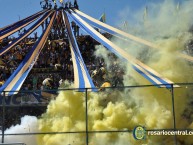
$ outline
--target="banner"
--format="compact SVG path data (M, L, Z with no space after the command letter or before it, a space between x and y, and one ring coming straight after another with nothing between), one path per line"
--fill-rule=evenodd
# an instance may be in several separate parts
M137 59L133 57L122 49L117 46L113 43L98 32L87 23L83 20L76 14L72 11L69 14L74 21L93 38L104 46L119 57L127 61L132 64L132 65L138 73L139 73L143 76L153 84L157 86L170 88L172 83L173 85L174 83L166 78L163 77L158 73L146 65L141 62ZM178 85L174 85L174 87L178 87Z
M35 44L32 49L31 48L24 59L17 68L3 85L0 89L1 94L3 94L2 92L4 91L6 96L11 96L9 95L17 94L26 78L33 66L37 60L42 48L43 48L46 41L49 33L51 29L51 27L55 18L56 13L55 11L53 15L47 28L43 33L39 39Z
M79 91L85 91L85 90L81 88L93 88L90 90L95 91L96 91L95 87L89 74L85 64L82 57L76 41L76 39L73 32L72 31L72 27L71 27L67 14L65 13L67 12L63 13L63 20L66 26L68 35L69 42L70 46L71 54L73 62L74 74L74 80L75 88L79 88Z

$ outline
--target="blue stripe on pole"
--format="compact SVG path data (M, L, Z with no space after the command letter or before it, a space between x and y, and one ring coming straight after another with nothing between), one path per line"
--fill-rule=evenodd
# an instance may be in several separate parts
M21 23L26 21L31 18L35 18L34 17L42 14L48 10L43 10L39 12L37 12L37 13L26 18L17 22L12 24L5 27L0 30L0 34L4 32L9 30L9 29L14 27Z
M125 59L121 56L118 51L117 51L113 48L107 43L102 39L96 35L94 34L96 33L94 33L87 28L86 26L81 23L72 15L69 15L74 19L72 20L76 20L75 21L79 26L80 27L82 28L96 40L101 43L101 44L107 48L112 52L114 53L119 57L124 59L125 60L127 59Z
M0 92L4 91L4 90L12 81L21 70L24 66L29 60L31 57L37 46L41 40L43 36L43 34L42 34L38 41L37 41L31 50L29 51L24 59L17 68L7 80L3 85L2 87L1 85ZM18 79L17 83L16 83L12 89L10 91L15 91L13 88L17 87L16 86L16 84L20 83L21 81L24 77L22 76L23 74L20 76L19 77L21 78L15 78Z
M159 77L149 71L143 67L139 65L135 64L143 70L138 69L135 65L132 65L135 70L140 74L143 76L153 84L159 87L163 86L163 85L167 88L171 88L171 84L170 84ZM158 84L147 75L144 73L144 71L160 82L162 83L160 84Z
M107 32L107 33L118 36L118 37L122 37L123 39L123 36L115 31L112 30L97 23L88 19L85 17L83 17L86 21L90 23L92 26ZM75 13L78 14L79 16L83 16L79 14L79 13ZM101 20L100 22L102 22ZM124 38L125 38L125 37L124 36Z
M97 28L105 31L109 33L110 34L115 35L117 35L121 37L123 36L118 33L116 33L116 32L109 29L103 26L92 21L88 19L86 19L91 25Z
M163 79L152 73L148 70L144 68L139 65L137 66L139 66L149 73L149 74L155 78L159 81L167 87L165 88L171 88L171 84L170 84L167 82L163 80Z
M79 78L79 88L85 88L86 86L85 81L83 76L84 72L86 73L86 77L89 81L90 85L91 88L95 88L94 84L90 76L90 74L89 74L83 59L81 54L77 43L74 35L72 35L75 42L74 45L75 43L75 47L73 47L74 52L76 57L75 56L76 60L76 64L78 67L78 71L80 75L81 73L81 78ZM97 89L91 89L94 91ZM71 31L72 33L72 29L71 27Z
M13 43L11 43L7 46L0 50L0 57L2 55L11 48L18 44L19 42L32 33L35 29L34 28L36 27L37 30L37 27L41 25L42 22L40 21L42 21L47 17L49 17L47 16L51 13L49 12L47 13L33 25L27 30L26 31L26 32L16 39L11 42ZM33 31L30 30L34 29Z
M27 77L31 69L32 68L28 68L18 80L12 89L14 91L10 91L8 94L8 96L14 95L16 89L17 91L19 86L20 88L20 84L21 86Z
M2 37L7 34L10 33L9 35L13 34L14 33L16 29L21 28L22 28L26 25L24 24L30 23L28 25L34 21L43 14L41 13L39 14L34 16L29 18L29 19L24 20L26 21L21 21L17 23L12 27L10 27L10 28L3 31L2 29L0 32L0 37Z
M79 54L77 54L73 46L72 49L72 50L75 55L76 64L73 64L77 66L78 70L78 74L75 75L78 75L79 79L79 87L77 88L85 88L85 83L83 75L80 64L79 63ZM81 91L80 89L79 91Z
M150 78L143 72L134 65L131 66L140 74L152 83L152 84L157 85L157 83Z
M92 31L77 18L74 15L70 14L70 15L75 22L79 25L79 27L83 28L84 30L96 40L99 42L111 51L117 55L121 58L125 58L123 59L129 61L129 60L122 56L119 52L120 51L119 49L121 48L119 48L116 50L106 41L101 38L100 39L101 34L97 35L94 33L99 33L94 31L96 30L92 30ZM134 65L136 65L142 69L142 70L140 70L134 66L134 69L147 79L152 83L157 85L161 85L162 83L162 87L164 85L169 88L171 86L170 83L167 82L163 80L163 79L152 73L139 64L135 64L134 62ZM142 72L143 69L144 72ZM158 83L159 81L160 83L160 84ZM155 82L156 81L158 82Z
M72 33L72 29L71 24L70 25L68 18L69 20L69 16L66 12L62 14L65 16L66 16L65 22L67 27L68 37L69 35L69 40L70 42L72 47L71 48L72 52L71 53L75 54L71 56L74 57L75 61L73 61L73 65L75 65L76 65L76 67L74 66L74 69L76 68L79 69L77 70L78 71L74 70L75 73L76 74L74 75L78 75L78 83L79 86L77 86L79 89L79 91L85 91L81 88L92 88L92 91L96 91L98 90L94 89L95 87L89 74L83 59L80 52L76 39L73 32ZM75 77L75 79L76 79L76 76ZM76 73L79 73L77 74ZM75 80L76 81L77 81L77 80Z
M53 21L55 17L55 13L54 13L51 18L50 23L46 29L44 31L38 40L35 44L30 50L27 54L23 61L22 61L18 67L12 74L5 83L4 83L2 87L1 85L0 92L5 91L12 91L8 93L5 95L11 95L16 93L18 93L13 91L19 91L20 88L33 66L37 59L42 48L45 43L44 43L46 40L51 27L53 23Z

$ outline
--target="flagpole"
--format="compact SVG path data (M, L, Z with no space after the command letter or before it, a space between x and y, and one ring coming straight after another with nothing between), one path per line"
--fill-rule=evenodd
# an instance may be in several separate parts
M106 24L106 16L105 7L104 9L104 18Z
M144 26L147 20L148 14L148 6L146 6L144 12L143 16Z

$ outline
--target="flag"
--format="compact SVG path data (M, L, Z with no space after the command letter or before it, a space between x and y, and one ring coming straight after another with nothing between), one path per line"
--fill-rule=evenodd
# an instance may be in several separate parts
M148 25L148 6L146 6L144 11L143 18L144 27L147 27Z
M144 11L143 20L145 21L148 15L148 7L146 6Z
M106 23L106 16L104 12L99 19L101 22Z
M123 30L128 30L128 22L126 21L124 21L123 26Z
M176 10L179 11L180 9L180 4L179 1L176 7Z

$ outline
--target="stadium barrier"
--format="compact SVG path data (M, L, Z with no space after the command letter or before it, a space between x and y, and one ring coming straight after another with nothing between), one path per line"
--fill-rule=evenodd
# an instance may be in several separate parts
M0 143L0 145L25 145L27 144L21 143Z
M69 108L66 108L62 111L66 111L65 116L70 118L77 111L84 119L80 120L85 124L85 128L77 129L78 130L69 128L65 130L58 131L44 132L45 131L35 132L27 129L19 133L6 133L6 129L13 124L19 123L20 118L25 115L40 116L46 112L46 108L50 101L56 99L57 103L57 97L52 98L41 96L41 91L21 91L16 95L13 95L11 99L7 99L9 96L1 96L0 117L0 125L2 129L2 133L0 135L2 142L7 142L6 137L9 136L41 136L48 135L52 136L57 134L70 141L72 143L78 134L85 139L83 144L88 145L92 141L96 141L98 137L103 137L104 141L108 141L110 136L120 137L121 136L127 136L129 140L133 140L133 137L134 127L139 125L144 126L146 131L156 131L165 130L169 131L184 130L188 130L193 131L193 129L187 127L183 127L179 122L179 115L182 115L188 122L192 122L191 113L190 109L193 102L192 97L193 83L177 83L181 87L175 88L172 83L170 89L158 86L148 85L116 87L101 88L101 91L95 92L91 92L91 88L82 88L83 92L80 92L76 89L67 89L49 90L48 93L58 92L57 93L63 92L63 99L67 100L70 106ZM104 118L105 112L110 106L111 110L111 113L115 112L113 121L116 122L116 119L119 118L120 123L110 124L107 126L97 128L93 123L96 122L101 122L101 126L106 124L100 121L107 120L108 117L101 119L97 120L97 116L91 116L95 114L103 107L102 115ZM131 121L131 117L137 117L141 115L144 116L141 120L145 119L150 121L152 117L159 123L155 126L147 125L147 122L143 124L143 120L141 123L137 124ZM164 118L166 115L170 114L171 119L166 119L167 125L163 128L162 128L160 116L163 115ZM177 145L177 143L179 136L175 134L166 138L175 145ZM166 140L162 140L164 135L159 136L157 135L149 137L153 140L159 141L160 144L164 144ZM148 135L145 140L141 140L141 144L147 144ZM186 140L192 139L192 136L186 136ZM190 102L183 103L183 99ZM78 106L83 109L75 109ZM130 117L128 115L129 111L131 112ZM93 104L97 100L98 104ZM56 115L61 112L57 111ZM138 141L134 139L134 143ZM185 107L183 109L179 106ZM13 96L17 96L16 99ZM15 102L12 100L16 100L16 104ZM116 111L120 109L122 111ZM14 114L14 117L10 116Z

